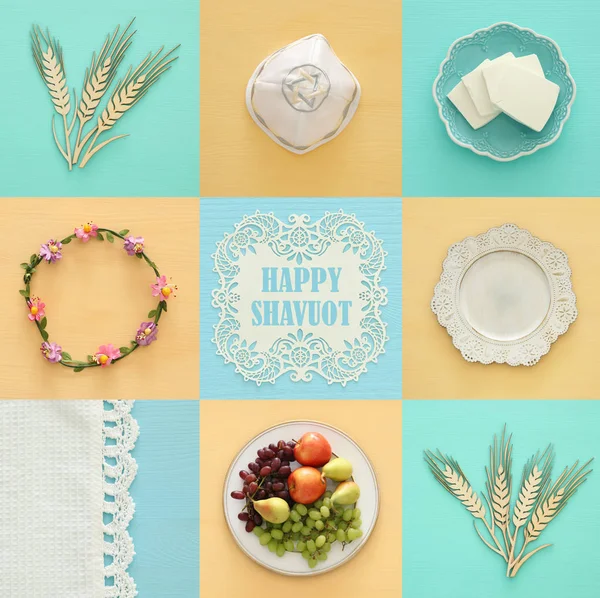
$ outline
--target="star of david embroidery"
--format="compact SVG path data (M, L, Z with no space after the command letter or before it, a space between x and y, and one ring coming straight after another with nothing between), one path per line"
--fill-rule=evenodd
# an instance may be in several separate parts
M319 108L329 93L330 89L330 82L326 73L314 65L302 65L291 70L283 81L282 88L285 97L291 107L299 111L311 112Z

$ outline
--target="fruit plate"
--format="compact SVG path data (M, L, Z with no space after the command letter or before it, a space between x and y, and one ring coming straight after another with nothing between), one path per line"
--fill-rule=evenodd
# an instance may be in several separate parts
M362 548L370 537L377 520L379 509L379 490L375 472L368 458L358 445L349 437L338 429L323 423L307 420L285 422L264 431L247 443L232 462L227 474L224 487L224 510L226 521L235 540L244 553L258 564L277 573L290 576L313 576L333 570L352 559ZM260 544L259 539L255 534L246 532L244 523L237 519L244 503L231 497L231 492L240 490L243 484L237 472L247 469L248 463L255 460L258 450L280 440L298 440L305 432L318 432L327 438L334 454L344 458L353 464L353 478L360 487L361 493L357 505L360 509L363 535L356 540L343 546L338 542L332 544L327 560L319 563L314 569L309 568L307 562L300 553L287 552L282 558L269 551L267 547ZM328 480L328 490L333 490L337 484ZM297 463L291 463L292 471L301 466Z
M456 144L498 161L511 161L534 152L553 143L557 140L570 113L576 94L576 86L558 44L549 38L508 22L501 22L456 40L451 46L433 85L433 96L438 108L440 118L444 122L449 136ZM538 56L547 79L559 85L560 91L555 109L544 129L538 133L502 114L478 130L472 129L468 123L447 97L448 93L458 84L462 77L471 71L487 58L491 60L506 53L511 52L517 57L534 53Z
M576 298L571 286L571 272L566 254L549 242L545 242L513 224L505 224L477 236L467 238L449 248L440 280L435 289L431 307L441 325L445 327L455 346L467 361L488 364L495 362L530 366L534 365L550 350L551 344L564 334L577 317Z

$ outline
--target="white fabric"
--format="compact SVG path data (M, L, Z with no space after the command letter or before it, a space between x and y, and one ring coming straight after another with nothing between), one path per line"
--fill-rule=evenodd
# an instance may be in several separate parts
M351 120L358 106L361 91L358 80L338 58L325 37L318 33L301 39L283 48L266 58L258 67L248 83L246 95L247 107L252 117L262 130L281 146L297 154L303 154L316 148L337 136Z
M6 598L104 598L103 507L103 401L22 401L0 401L0 597Z

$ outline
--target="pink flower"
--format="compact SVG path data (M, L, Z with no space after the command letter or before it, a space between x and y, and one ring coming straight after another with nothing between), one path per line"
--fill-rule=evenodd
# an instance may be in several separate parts
M94 361L100 365L101 367L105 367L111 364L111 362L120 357L121 357L121 353L119 349L115 347L111 343L106 345L101 345L98 350L98 351L94 356Z
M52 363L59 363L62 359L62 347L57 344L53 342L43 342L41 346L41 350L43 357Z
M29 308L29 312L28 317L30 321L40 321L45 315L45 304L39 299L33 298L26 301Z
M138 254L141 254L144 250L144 237L135 237L130 235L125 238L124 247L125 251L131 256Z
M74 232L77 238L81 239L83 242L87 242L93 237L97 237L98 233L98 226L91 223L87 223L79 228L75 228Z
M160 301L167 300L172 295L175 290L177 290L177 286L167 282L167 278L164 275L156 278L156 284L151 284L152 292L152 296L156 297L160 297Z
M62 243L51 238L46 244L42 244L40 251L40 256L48 262L53 263L62 258L62 254L61 251L62 247Z

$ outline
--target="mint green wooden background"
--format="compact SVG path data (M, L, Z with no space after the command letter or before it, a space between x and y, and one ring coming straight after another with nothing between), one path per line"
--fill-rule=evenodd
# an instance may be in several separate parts
M514 435L513 484L519 486L524 464L534 453L551 442L555 445L556 456L553 480L565 466L600 455L600 402L594 401L404 401L403 412L403 598L596 598L600 591L600 471L594 471L560 514L545 530L536 544L553 543L552 547L542 550L525 563L515 579L506 579L504 561L484 546L473 529L473 518L460 503L443 489L432 475L423 459L423 449L438 449L456 458L477 492L485 488L485 466L489 461L489 446L494 434L501 432L505 421Z
M2 88L0 95L0 196L31 196L38 197L69 196L196 196L199 192L199 2L187 0L172 0L168 3L157 0L106 0L93 4L60 0L4 0L0 9L0 38L3 51ZM178 61L135 107L126 113L113 129L114 134L131 133L130 137L116 141L94 156L85 168L69 172L66 163L55 146L51 130L51 119L54 109L32 59L29 36L33 22L48 28L63 46L68 85L80 93L85 70L91 61L92 53L101 49L105 36L119 24L125 25L135 16L138 33L119 70L124 74L130 64L137 65L148 52L181 44ZM39 200L41 207L48 200Z
M403 0L403 196L480 196L484 197L527 196L560 196L571 197L600 195L600 180L598 134L600 127L600 114L597 109L600 94L598 26L600 14L600 4L591 0L572 0L568 2L541 0L503 0L499 2L476 0ZM559 140L552 146L510 163L498 163L456 145L449 139L432 97L432 85L450 45L458 38L501 21L509 21L554 39L561 48L577 85L577 95L571 115Z

